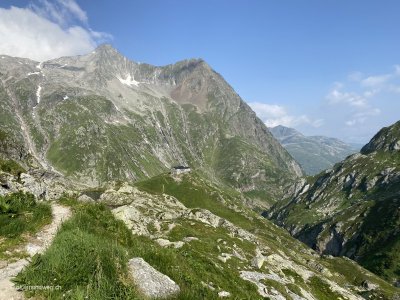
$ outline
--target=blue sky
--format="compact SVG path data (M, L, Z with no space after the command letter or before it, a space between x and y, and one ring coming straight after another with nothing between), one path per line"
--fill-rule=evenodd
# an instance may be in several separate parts
M400 119L400 46L400 1L339 0L301 1L276 0L244 1L226 0L178 1L163 0L155 1L85 1L62 0L4 1L0 2L0 33L7 29L7 37L0 42L0 52L12 52L41 60L56 55L72 55L87 52L98 44L105 41L111 43L122 53L133 60L159 65L169 64L186 58L199 57L204 59L229 82L245 101L249 103L267 125L281 124L294 127L306 134L321 134L340 138L347 141L364 143L379 129ZM12 20L18 24L20 31L10 33ZM43 37L47 42L43 46ZM30 38L23 39L24 34Z

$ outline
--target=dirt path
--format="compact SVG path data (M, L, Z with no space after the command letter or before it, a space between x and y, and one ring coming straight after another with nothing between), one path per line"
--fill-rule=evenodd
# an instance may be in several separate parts
M38 253L43 253L50 245L55 236L60 225L71 216L71 212L69 208L56 204L52 204L52 212L53 218L51 223L47 225L39 232L24 246L25 250L29 255L31 257ZM0 300L20 300L24 299L22 292L16 290L11 280L14 277L26 266L30 263L27 259L22 259L12 263L8 264L3 267L0 265Z

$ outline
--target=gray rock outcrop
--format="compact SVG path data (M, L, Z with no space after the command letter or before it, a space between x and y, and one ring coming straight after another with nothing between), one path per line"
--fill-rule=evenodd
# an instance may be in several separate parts
M180 290L179 286L169 277L163 274L155 269L145 261L141 258L133 258L129 260L129 269L134 281L138 288L146 297L157 298L166 298L178 294Z

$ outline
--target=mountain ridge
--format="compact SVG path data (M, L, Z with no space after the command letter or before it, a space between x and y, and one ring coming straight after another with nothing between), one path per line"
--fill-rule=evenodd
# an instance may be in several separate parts
M303 174L298 165L273 137L263 123L225 80L202 59L185 60L162 67L140 64L129 60L109 45L103 45L86 55L59 58L40 63L29 60L8 57L0 61L2 83L7 105L3 109L3 127L33 154L44 167L50 166L59 172L92 185L97 185L109 180L126 179L138 180L153 176L165 171L175 164L191 165L201 169L216 180L260 197L262 191L269 185L273 187L265 198L269 202L275 201L283 191L282 186ZM18 127L25 128L23 137L19 132ZM21 118L14 118L17 112ZM264 182L265 177L269 183Z
M278 203L266 214L279 225L285 227L293 235L320 253L333 255L350 257L372 271L395 284L399 285L400 260L398 256L400 244L399 229L400 224L399 197L400 175L400 120L391 126L381 129L361 151L336 164L333 169L303 180L294 188L292 196Z
M314 175L324 170L331 168L336 163L342 160L351 154L355 153L356 151L353 147L336 138L322 136L318 135L312 136L306 136L294 129L279 125L270 129L270 131L299 163L305 171L307 175Z

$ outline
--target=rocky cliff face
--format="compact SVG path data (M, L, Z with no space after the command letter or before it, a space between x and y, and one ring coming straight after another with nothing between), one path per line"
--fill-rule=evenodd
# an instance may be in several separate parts
M280 125L269 129L274 136L296 160L301 166L307 175L314 175L319 173L324 170L331 168L336 163L344 159L348 156L357 152L353 147L337 139L323 136L305 136L296 130Z
M399 252L400 248L400 170L400 121L391 126L383 129L377 133L367 145L363 147L360 153L351 156L342 162L335 165L334 168L308 180L304 180L295 186L292 197L275 205L267 215L286 228L295 236L321 253L339 256L347 256L359 262L366 267L380 275L395 282L399 282L400 262Z
M146 178L167 171L172 165L181 164L189 165L200 170L215 181L226 184L253 195L261 195L268 200L278 198L284 186L302 175L300 167L273 137L265 126L248 106L234 91L219 74L214 71L203 60L188 60L162 67L136 63L127 59L110 46L104 44L88 55L61 58L40 63L26 59L4 56L0 61L0 97L2 104L0 110L0 127L19 144L43 168L59 172L72 178L93 185L98 185L110 180L134 180ZM268 193L259 193L268 187Z

